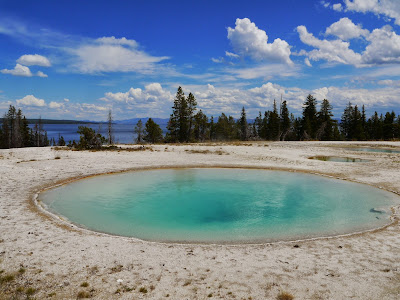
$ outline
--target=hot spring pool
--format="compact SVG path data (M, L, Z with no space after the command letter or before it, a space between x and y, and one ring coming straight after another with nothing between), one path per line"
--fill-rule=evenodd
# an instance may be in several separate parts
M306 238L341 234L375 228L389 223L390 207L399 204L399 197L391 193L365 185L308 174L278 171L243 169L200 169L168 169L139 171L94 177L67 184L45 191L39 195L39 199L52 212L65 217L72 222L86 228L102 232L154 241L183 242L215 242L219 243L260 242Z

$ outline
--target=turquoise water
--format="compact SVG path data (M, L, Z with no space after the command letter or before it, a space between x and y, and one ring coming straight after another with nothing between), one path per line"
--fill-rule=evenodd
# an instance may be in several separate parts
M389 149L377 148L362 147L359 147L355 148L343 148L343 149L351 151L371 152L389 153L400 153L400 151L398 150Z
M374 228L389 223L389 207L399 203L399 197L391 193L364 185L309 174L262 170L238 169L165 169L132 172L94 177L78 181L49 190L39 195L39 199L53 212L66 217L72 222L97 231L155 241L190 242L250 242L283 240L339 234Z
M363 159L357 158L342 157L332 156L317 156L313 157L310 157L310 159L325 161L338 162L348 162L352 163L357 162L369 162L370 160Z

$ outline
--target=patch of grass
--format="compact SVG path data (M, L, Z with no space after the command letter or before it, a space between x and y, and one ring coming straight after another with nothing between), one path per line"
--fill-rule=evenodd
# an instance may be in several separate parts
M283 291L281 292L277 295L277 300L293 300L294 298L295 297L291 294Z
M80 286L83 287L88 287L89 285L89 283L87 282L83 282L83 284L82 282Z
M15 278L15 276L11 274L6 274L8 275L1 276L0 279L0 283L5 283L12 282Z
M20 268L18 271L18 273L22 275L23 274L26 272L25 268Z
M129 286L125 286L123 287L125 292L130 292L134 290L135 290L135 288L127 287Z
M56 296L56 292L51 292L53 293L49 293L47 296L50 298Z
M80 291L79 293L78 291L77 298L80 299L89 298L91 297L90 293L89 293L85 291Z
M31 287L29 288L25 291L25 293L28 297L33 295L36 291L36 289L35 289Z
M148 293L148 291L145 287L141 287L139 290L140 293L144 293L144 294Z
M121 272L123 268L123 265L119 265L115 266L111 268L111 272L114 273Z
M206 296L210 298L214 295L212 293L211 293Z
M191 154L208 154L225 155L229 155L229 153L221 150L211 151L207 149L205 150L188 150L188 149L184 151Z

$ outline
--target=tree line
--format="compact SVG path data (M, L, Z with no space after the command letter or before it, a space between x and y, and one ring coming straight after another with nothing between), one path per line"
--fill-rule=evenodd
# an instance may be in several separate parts
M260 112L254 120L248 122L245 107L242 108L240 118L236 119L223 113L217 118L207 116L201 109L197 111L197 102L192 92L186 97L181 87L179 87L175 97L165 136L164 137L161 127L150 118L144 125L140 119L133 130L137 143L179 143L213 141L252 140L292 141L307 140L327 141L346 140L352 141L373 140L400 140L400 116L393 111L379 114L375 111L371 117L367 118L364 105L360 108L349 102L345 108L340 120L333 119L333 108L328 99L324 99L318 106L317 100L311 94L306 97L301 116L297 117L290 113L285 100L278 103L274 100L271 111ZM54 145L64 146L65 142L62 135L57 142L53 139L49 141L40 118L33 128L29 128L27 120L20 110L12 106L4 116L0 132L0 148L35 147ZM81 139L77 142L68 142L69 146L81 149L99 149L104 144L114 145L112 113L110 109L108 116L107 129L108 138L104 137L91 128L79 125L78 131Z
M8 112L4 115L0 129L0 148L9 148L32 147L43 147L51 145L49 139L48 141L47 132L43 128L43 124L39 118L37 124L36 122L33 128L29 128L28 122L26 118L22 113L21 109L17 110L14 106L10 105Z
M212 115L209 119L201 110L197 111L197 103L193 94L189 93L187 98L180 86L175 96L174 103L167 127L167 132L164 139L165 142L202 142L206 141L257 140L290 141L309 140L327 141L344 140L394 140L400 138L400 116L396 116L394 111L379 115L376 111L368 120L363 105L360 111L358 105L354 106L349 102L344 111L339 122L333 118L333 108L328 99L323 100L318 107L317 100L311 94L307 96L303 105L302 115L296 118L289 111L286 100L279 104L274 100L272 109L259 114L252 122L248 122L244 106L238 120L223 113L215 120Z

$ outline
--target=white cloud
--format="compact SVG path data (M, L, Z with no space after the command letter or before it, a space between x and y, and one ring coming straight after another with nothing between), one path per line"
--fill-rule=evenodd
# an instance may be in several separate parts
M369 33L369 31L365 29L364 28L363 30L361 25L355 25L350 19L346 18L341 18L340 20L334 23L327 28L325 34L328 35L333 35L338 37L342 40L349 40L355 38L361 37L362 36L367 37Z
M96 39L97 42L101 44L121 45L126 45L134 48L138 47L138 43L136 41L127 39L125 37L118 39L113 36L109 37L104 37Z
M57 109L64 108L64 103L61 103L52 101L52 102L49 103L49 108L53 109Z
M312 65L308 58L306 57L304 60L305 64L309 67L312 67Z
M349 48L350 44L351 43L340 40L321 40L313 36L313 34L309 33L304 25L296 27L302 42L317 49L312 50L307 53L308 59L316 61L321 60L325 60L329 62L357 65L361 64L361 56L359 53L355 53L352 49Z
M36 76L44 78L47 78L49 76L41 71L38 71L36 74Z
M398 35L393 31L391 27L387 25L380 29L376 29L366 38L370 43L366 48L363 54L363 62L367 64L400 63L400 35Z
M338 3L337 4L333 4L332 7L333 10L340 12L343 10L342 4Z
M267 61L285 63L290 65L294 63L290 60L291 49L290 45L287 42L278 38L273 41L273 43L268 43L268 37L265 31L260 29L252 22L247 18L241 19L237 18L235 24L235 28L228 27L228 36L227 36L236 52L243 56L248 56L258 61L266 60Z
M234 53L227 51L225 51L225 55L228 57L233 58L239 58L240 56Z
M41 107L46 106L45 101L46 100L36 98L35 96L31 95L27 95L21 99L15 101L18 105L27 106L32 106Z
M118 39L111 37L104 37L96 40L95 43L84 44L75 49L70 49L70 53L76 56L77 62L73 64L73 68L79 72L84 73L119 72L137 72L147 74L155 73L156 63L168 59L168 57L158 57L152 56L138 49L135 41L125 39L127 38Z
M348 11L352 11L364 13L370 12L378 15L382 15L395 21L395 24L400 25L400 1L396 0L344 0L345 10Z
M215 63L223 63L224 61L224 59L220 57L221 58L216 59L218 58L211 58L211 60Z
M51 65L50 61L45 57L37 54L33 54L35 55L24 55L20 57L17 61L17 63L27 66L33 66L33 65L46 67L50 67Z
M28 77L32 77L33 75L28 67L21 65L17 63L14 69L8 70L10 69L2 69L0 72L4 74L8 74L16 76Z
M154 117L161 116L165 117L169 115L173 100L173 96L169 91L164 89L159 83L150 83L143 88L145 89L131 87L127 92L118 92L114 93L110 92L105 93L105 96L99 100L101 100L112 104L113 108L118 109L125 114L129 112L136 115L151 115Z

